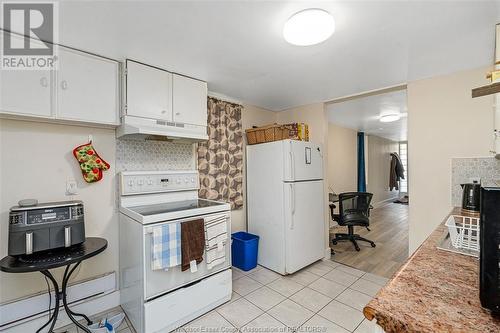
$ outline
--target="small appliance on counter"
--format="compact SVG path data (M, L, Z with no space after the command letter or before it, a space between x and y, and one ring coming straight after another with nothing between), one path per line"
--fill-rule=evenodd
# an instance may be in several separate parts
M479 271L480 297L481 305L493 312L500 312L500 187L482 187L480 193L481 197L480 230L480 273Z
M38 201L33 199L20 201L18 206L11 207L9 215L9 224L8 255L14 256L29 255L38 252L60 248L68 247L85 242L84 209L82 201L69 201L46 203L38 203Z
M460 184L463 190L462 199L462 209L467 212L479 212L480 208L480 190L481 186L479 182L471 182L473 183Z

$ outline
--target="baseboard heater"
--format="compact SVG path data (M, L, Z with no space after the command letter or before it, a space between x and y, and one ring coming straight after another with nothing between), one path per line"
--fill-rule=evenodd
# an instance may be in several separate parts
M26 321L32 320L39 317L48 315L49 295L47 291L26 297L22 299L0 304L0 331L1 331ZM82 303L92 298L112 293L116 291L116 275L114 271L101 276L78 282L78 283L68 286L68 302L70 306ZM51 311L53 311L55 306L55 298L54 291L51 289Z

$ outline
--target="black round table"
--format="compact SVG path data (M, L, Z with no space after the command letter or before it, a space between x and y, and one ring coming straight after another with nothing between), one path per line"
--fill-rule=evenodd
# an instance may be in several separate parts
M58 317L60 301L62 300L64 308L68 316L73 323L85 332L91 333L89 329L78 322L73 316L82 317L87 321L88 325L93 323L86 315L73 312L68 306L67 301L67 287L70 277L77 267L85 260L95 256L104 251L107 247L107 240L102 238L88 237L84 243L65 248L42 252L24 256L6 256L0 262L0 270L5 272L12 273L40 272L50 280L54 286L55 296L55 308L48 322L43 325L37 332L38 333L50 324L49 333L52 332ZM49 270L66 266L63 277L61 289L60 290L57 282Z

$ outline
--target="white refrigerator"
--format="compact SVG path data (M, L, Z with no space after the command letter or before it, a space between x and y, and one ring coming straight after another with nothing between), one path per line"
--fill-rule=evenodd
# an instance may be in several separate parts
M258 263L263 266L283 275L293 273L325 256L325 232L326 228L325 213L325 193L323 183L323 151L321 146L313 143L291 140L273 142L247 146L247 205L248 231L260 236L258 254Z

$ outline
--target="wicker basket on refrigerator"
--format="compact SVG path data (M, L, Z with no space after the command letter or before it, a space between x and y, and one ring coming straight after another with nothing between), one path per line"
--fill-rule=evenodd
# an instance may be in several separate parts
M286 126L275 124L271 124L273 125L268 125L260 127L251 128L246 130L247 142L250 145L281 140L289 138L289 130Z

